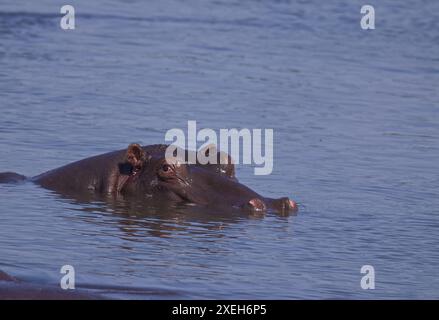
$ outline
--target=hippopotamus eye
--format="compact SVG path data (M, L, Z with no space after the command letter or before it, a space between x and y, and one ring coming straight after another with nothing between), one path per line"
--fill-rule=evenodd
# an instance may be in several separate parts
M176 173L173 165L165 162L160 167L157 173L159 177L167 179L167 178L171 178L175 176Z
M173 173L174 173L174 166L171 164L164 162L161 166L159 170L159 174L165 175L169 175Z

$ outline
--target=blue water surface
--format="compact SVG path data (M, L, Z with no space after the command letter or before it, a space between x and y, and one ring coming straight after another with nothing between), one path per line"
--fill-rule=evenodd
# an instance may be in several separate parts
M14 171L31 176L89 156L123 148L133 141L145 144L163 143L167 129L186 128L188 120L195 120L200 128L272 128L274 132L274 173L255 177L252 166L238 166L237 174L242 182L264 195L274 197L289 196L300 203L299 215L287 217L268 214L264 217L200 215L193 216L178 212L142 212L122 206L97 202L83 203L61 197L30 183L0 186L0 269L28 282L58 285L61 265L70 264L76 268L76 285L111 298L157 299L204 298L294 299L337 298L439 298L439 1L369 1L375 8L375 30L361 30L360 23L362 2L349 0L326 1L211 1L191 0L69 1L76 8L76 30L61 30L59 8L66 3L55 0L0 1L0 171ZM375 290L363 290L360 285L362 265L375 267Z

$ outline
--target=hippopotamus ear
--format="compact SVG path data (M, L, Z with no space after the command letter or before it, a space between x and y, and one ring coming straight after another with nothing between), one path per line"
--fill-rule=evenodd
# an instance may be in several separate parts
M139 144L130 144L127 149L126 155L125 157L127 162L131 164L135 169L140 169L143 165L146 160L147 157L145 152Z
M221 172L227 176L231 178L235 178L235 167L233 158L228 154L226 152L220 151L217 153L217 157Z
M202 164L213 164L217 163L216 160L217 160L215 156L217 152L217 148L215 144L210 144L205 146L198 151L197 158L198 162Z
M235 178L235 169L234 162L231 156L226 153L222 151L218 151L216 146L213 144L209 144L203 148L198 152L197 159L200 164L208 164L214 167L217 172L225 175L231 178Z

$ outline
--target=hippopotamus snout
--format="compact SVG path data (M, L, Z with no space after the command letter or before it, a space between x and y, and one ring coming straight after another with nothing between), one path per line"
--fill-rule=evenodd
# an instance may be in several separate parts
M259 198L253 198L243 205L243 208L249 210L257 212L264 212L270 210L272 210L282 214L292 213L298 211L298 207L296 202L285 197L279 199Z
M294 212L298 211L298 206L296 202L292 200L287 197L282 197L282 198L271 200L272 207L281 212L290 212L288 211Z
M229 176L226 174L221 174L208 167L202 166L183 165L181 172L185 172L179 178L186 183L178 187L184 191L186 199L196 204L212 206L217 206L239 208L249 211L259 212L274 211L283 214L297 211L297 204L293 201L286 197L278 199L273 199L264 197L239 182L235 176ZM189 177L183 178L186 174Z

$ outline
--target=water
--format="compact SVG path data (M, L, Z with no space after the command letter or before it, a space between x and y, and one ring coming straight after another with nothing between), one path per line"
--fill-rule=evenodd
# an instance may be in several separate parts
M186 127L188 120L196 120L200 127L221 128L274 128L274 172L268 176L254 176L252 167L240 166L237 173L240 180L262 194L273 197L290 196L301 204L298 216L282 217L270 214L258 218L210 213L190 215L179 209L160 212L125 204L83 203L61 197L32 184L0 185L0 269L29 282L58 284L62 264L75 266L77 286L114 298L275 298L439 298L439 177L439 89L439 1L376 2L376 30L366 32L359 27L361 1L156 1L106 1L105 6L81 0L72 2L76 9L76 31L62 31L59 26L61 1L3 1L0 5L0 171L10 170L31 176L85 157L126 147L131 141L144 144L163 143L166 130ZM376 290L361 290L361 266L368 264L376 269Z

